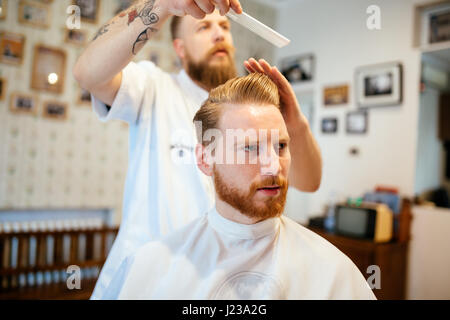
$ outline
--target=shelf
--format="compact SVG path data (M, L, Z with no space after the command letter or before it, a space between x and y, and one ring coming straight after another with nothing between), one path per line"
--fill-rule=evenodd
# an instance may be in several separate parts
M420 50L425 53L426 52L433 52L442 50L446 50L450 49L450 41L446 41L444 42L436 43L428 45L423 45L419 47Z

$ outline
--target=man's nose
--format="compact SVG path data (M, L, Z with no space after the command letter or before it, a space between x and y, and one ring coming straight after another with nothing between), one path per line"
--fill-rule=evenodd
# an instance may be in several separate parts
M215 43L224 41L225 37L225 33L223 29L220 25L214 25L213 30L213 42Z
M261 175L271 175L275 176L279 174L281 169L279 156L278 154L273 147L272 147L264 152L260 153L260 167Z

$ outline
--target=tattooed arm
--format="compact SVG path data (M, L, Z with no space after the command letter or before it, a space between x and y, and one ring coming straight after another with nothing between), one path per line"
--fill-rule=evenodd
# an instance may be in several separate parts
M81 86L89 91L95 96L106 104L111 105L120 86L122 77L122 70L133 58L144 45L161 26L168 17L171 14L159 4L160 0L140 0L133 6L118 15L102 26L86 49L79 58L73 69L74 76Z
M97 33L92 41L79 58L73 69L74 76L81 86L106 104L112 105L122 80L122 71L134 57L162 26L169 17L175 15L182 16L189 15L199 19L204 18L205 14L213 12L215 1L223 14L229 10L230 6L241 13L239 0L138 0L135 4L106 23Z

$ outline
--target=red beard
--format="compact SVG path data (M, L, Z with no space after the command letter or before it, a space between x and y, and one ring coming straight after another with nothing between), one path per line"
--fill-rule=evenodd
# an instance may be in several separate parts
M219 43L210 49L201 62L197 63L193 62L188 53L186 56L187 62L187 69L186 71L193 80L200 82L203 86L209 90L215 88L229 80L236 77L237 73L233 57L234 53L234 48L224 43ZM227 55L224 59L223 63L217 65L211 66L210 61L216 52L221 50L226 51Z
M245 194L241 191L226 184L224 180L214 166L214 185L219 198L227 203L247 217L262 220L279 216L283 214L288 188L288 180L279 176L266 177L261 182L255 182L250 186L249 191ZM262 206L256 206L254 203L254 197L259 188L266 187L266 186L277 185L280 187L280 192L277 196L267 198Z

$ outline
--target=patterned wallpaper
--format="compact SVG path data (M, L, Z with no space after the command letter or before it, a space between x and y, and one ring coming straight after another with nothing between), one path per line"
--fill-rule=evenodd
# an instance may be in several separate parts
M82 48L65 42L64 30L67 17L66 8L72 4L72 0L56 0L49 3L51 18L49 28L38 28L20 23L18 18L19 0L8 0L7 14L6 19L0 21L0 30L21 34L26 36L23 64L17 66L0 63L0 77L7 79L6 93L4 99L0 101L0 209L61 208L97 208L101 207L114 208L118 214L115 219L116 224L120 222L123 192L127 166L128 127L119 121L104 124L97 119L89 104L79 104L80 89L70 73L77 57L82 53ZM67 54L66 75L62 94L44 93L30 89L33 52L36 43L64 49ZM138 55L135 60L152 59L163 69L173 71L177 69L178 64L171 45L168 22L157 38L148 44ZM249 56L260 56L271 57L271 46L239 26L233 26L235 44L239 49L237 53L238 70L243 74L242 61ZM35 115L13 114L9 109L11 94L16 93L33 94L37 97L39 112ZM100 8L100 16L96 24L82 22L81 29L87 32L90 40L101 25L113 16L120 4L127 0L102 0ZM61 121L42 117L42 103L48 100L55 100L68 104L68 119ZM251 14L264 16L262 21L270 25L274 23L274 14L263 7L248 1L242 1L243 6Z

